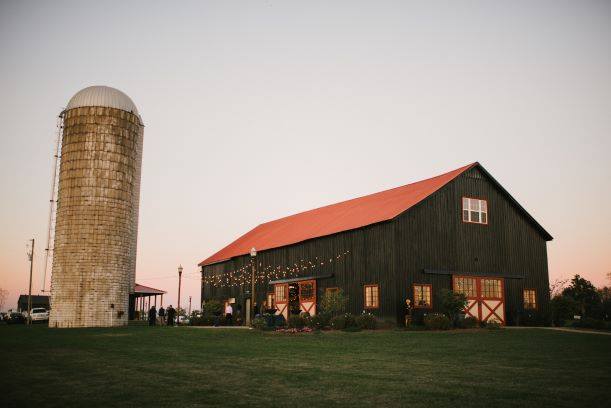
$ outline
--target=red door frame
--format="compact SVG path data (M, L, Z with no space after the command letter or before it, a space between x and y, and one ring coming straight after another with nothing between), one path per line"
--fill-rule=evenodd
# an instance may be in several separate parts
M275 305L277 310L275 314L279 315L282 314L288 321L288 313L289 291L288 283L284 283L282 284L275 284L274 289ZM278 297L277 295L276 288L280 287L284 287L284 301L278 301Z
M505 296L504 279L499 277L487 276L454 275L453 275L452 278L452 284L453 290L456 290L456 279L461 278L474 279L476 287L476 297L467 297L468 301L472 300L476 302L470 306L465 307L465 314L476 318L481 321L486 321L493 316L497 319L504 325L505 323ZM497 280L500 281L501 298L489 298L482 295L481 279ZM486 303L486 308L491 311L485 316L483 316L482 304ZM479 309L477 310L478 316L474 316L471 310L475 305ZM492 307L486 301L490 300L499 302L497 305ZM502 317L497 313L497 309L502 308Z
M312 316L316 314L317 290L316 280L306 280L298 282L299 286L299 301L300 311L309 313ZM314 296L306 299L302 299L302 285L306 284L312 284L312 294Z

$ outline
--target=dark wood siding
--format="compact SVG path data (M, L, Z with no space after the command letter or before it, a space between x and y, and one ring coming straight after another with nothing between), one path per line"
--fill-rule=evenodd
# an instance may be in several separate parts
M451 288L452 282L451 275L424 274L425 269L448 271L483 276L511 276L515 278L505 278L506 311L509 324L513 324L523 309L523 288L535 288L542 311L547 311L549 300L548 289L549 285L548 276L546 242L540 233L478 169L473 168L416 206L396 218L396 261L398 298L413 297L411 287L415 283L429 283L433 285L433 310L439 310L439 298L442 288ZM488 225L466 223L462 221L462 200L464 196L488 200Z
M380 288L380 309L371 311L379 317L394 319L396 301L394 287L394 222L386 222L307 241L294 245L258 252L257 263L263 267L268 265L286 267L303 261L325 260L325 265L303 271L299 276L318 276L325 277L317 280L317 292L319 300L328 287L340 287L348 297L348 312L359 313L364 309L364 284L378 284ZM235 297L238 304L243 305L245 293L251 287L215 287L205 284L202 291L202 299L216 298L221 299ZM230 272L251 261L249 256L241 256L225 262L204 267L204 275ZM273 289L265 282L258 285L256 289L257 302L262 302L267 292ZM330 263L326 262L345 252L350 251L338 261Z

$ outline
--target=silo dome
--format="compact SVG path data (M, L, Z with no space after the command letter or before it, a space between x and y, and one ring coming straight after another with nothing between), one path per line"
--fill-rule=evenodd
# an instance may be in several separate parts
M82 107L89 107L94 106L115 108L129 112L139 116L137 108L131 98L121 91L112 87L104 86L90 86L79 91L71 98L67 106L66 110Z

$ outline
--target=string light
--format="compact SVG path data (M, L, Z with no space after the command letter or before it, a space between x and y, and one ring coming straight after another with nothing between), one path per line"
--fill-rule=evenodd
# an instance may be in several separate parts
M351 251L346 251L328 259L324 258L315 257L313 261L300 259L300 261L288 266L272 265L268 265L264 266L260 261L255 275L255 283L262 283L271 280L276 280L282 278L296 277L299 273L327 265L339 262L348 255ZM250 284L252 279L251 270L254 261L252 258L249 263L233 271L206 276L202 278L203 283L216 287L236 287Z

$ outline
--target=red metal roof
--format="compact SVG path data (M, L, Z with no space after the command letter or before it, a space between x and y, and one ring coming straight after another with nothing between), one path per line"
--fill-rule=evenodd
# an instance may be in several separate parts
M199 266L212 264L238 256L248 254L253 246L260 251L284 246L340 232L354 229L380 222L390 220L420 202L467 170L479 164L473 163L444 174L432 178L384 191L303 212L259 225L213 255L200 262Z
M134 289L134 293L150 294L155 295L162 294L166 294L167 292L165 291L149 287L142 285L136 283Z

